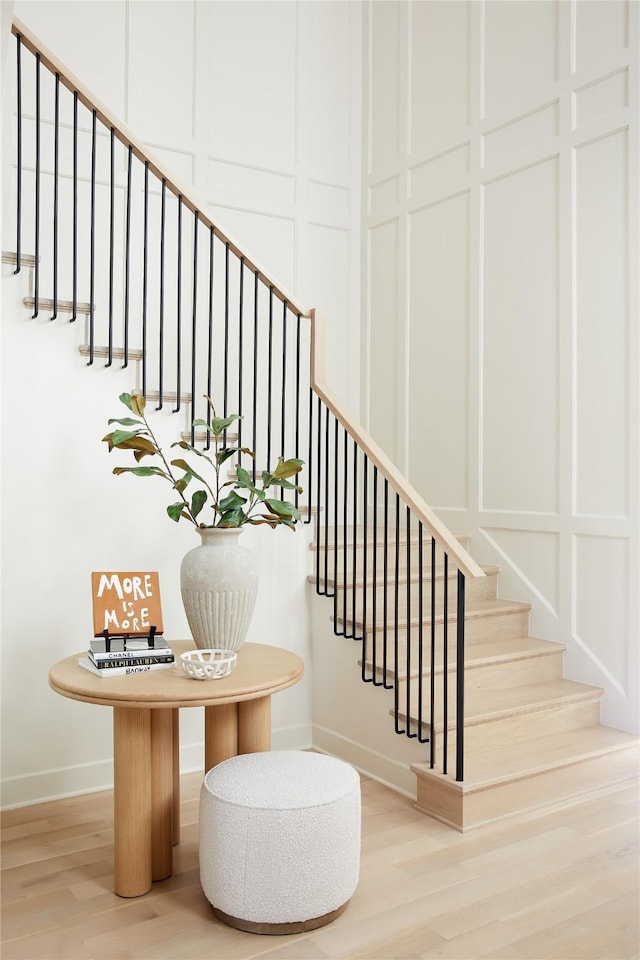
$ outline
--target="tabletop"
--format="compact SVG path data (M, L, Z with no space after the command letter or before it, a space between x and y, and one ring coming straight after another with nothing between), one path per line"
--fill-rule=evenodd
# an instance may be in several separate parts
M178 663L171 668L109 679L93 675L78 664L78 657L86 656L86 652L81 652L60 661L51 668L49 675L49 685L57 693L68 698L113 707L165 708L216 705L260 698L294 685L302 677L304 666L302 659L291 651L265 644L245 643L238 652L237 665L228 677L209 680L196 680L186 676ZM181 653L195 648L193 640L169 642L178 662Z

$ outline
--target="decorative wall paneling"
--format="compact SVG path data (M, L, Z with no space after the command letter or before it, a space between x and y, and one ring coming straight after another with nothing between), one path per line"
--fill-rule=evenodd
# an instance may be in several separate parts
M363 349L363 396L371 431L455 532L471 532L475 558L501 564L500 594L533 602L532 630L547 639L568 640L566 676L605 687L604 722L638 730L639 570L638 230L639 4L622 0L426 2L368 3L365 9L365 161L366 334Z

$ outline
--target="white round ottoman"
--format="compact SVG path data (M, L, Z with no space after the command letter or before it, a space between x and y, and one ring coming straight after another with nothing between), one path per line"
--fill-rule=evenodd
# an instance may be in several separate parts
M200 874L203 891L218 917L230 925L251 932L267 934L294 933L314 929L336 918L346 907L358 883L360 858L360 784L358 772L348 764L330 756L296 751L277 751L241 755L218 764L205 775L200 798Z

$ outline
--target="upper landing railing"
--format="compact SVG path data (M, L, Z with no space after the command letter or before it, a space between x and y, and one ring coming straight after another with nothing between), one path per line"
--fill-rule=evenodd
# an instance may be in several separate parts
M168 402L176 412L190 403L190 420L206 414L205 395L213 397L221 414L240 413L238 445L252 446L260 469L280 454L305 458L304 482L308 522L316 505L316 590L334 599L334 631L363 641L362 679L394 690L395 730L430 744L431 765L436 765L436 732L442 731L437 755L447 773L449 728L455 731L456 778L463 776L465 578L479 579L484 573L374 441L325 387L322 333L318 316L283 288L214 218L189 185L185 185L20 22L15 19L15 223L16 273L21 269L25 235L35 256L32 316L84 318L87 339L82 349L90 366L99 358L139 364L139 390L160 409ZM457 598L449 603L449 580ZM200 439L192 426L192 443Z

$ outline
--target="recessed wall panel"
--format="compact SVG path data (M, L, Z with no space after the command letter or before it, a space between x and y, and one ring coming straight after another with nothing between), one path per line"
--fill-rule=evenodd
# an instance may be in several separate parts
M208 206L222 231L228 230L233 238L242 238L243 248L256 258L259 266L264 267L266 271L288 290L293 290L295 282L295 222L291 219L262 214L249 210L242 210L212 204Z
M576 504L578 514L626 516L628 509L629 464L628 439L628 358L630 346L628 322L628 153L626 132L619 132L578 149L576 157L576 304L577 375L576 416L577 427Z
M484 4L485 18L484 68L484 117L490 117L512 103L537 96L558 78L558 0L519 0L515 2L503 2L499 0L489 0Z
M400 20L401 5L391 0L381 0L369 6L371 43L370 48L371 68L369 163L370 172L383 172L394 164L398 157L399 143L399 102L400 50Z
M537 142L545 142L558 135L558 113L559 109L557 101L525 116L518 117L485 135L484 140L484 162L487 166L502 159L529 147Z
M147 136L162 133L186 137L193 136L194 44L194 4L150 1L129 4L130 49L136 51L129 63L129 123Z
M576 69L582 69L596 63L605 56L619 52L628 46L628 27L629 7L628 0L575 0Z
M484 280L482 468L484 509L556 513L558 503L558 164L555 158L488 183L485 192L484 248L486 252Z
M313 267L310 278L310 301L322 312L326 355L330 360L325 370L329 386L340 396L346 396L350 369L353 359L349 353L345 332L349 326L350 237L348 231L311 224L308 231L308 252Z
M350 205L349 189L342 187L310 180L307 184L308 217L312 221L332 226L347 227L349 223Z
M221 159L230 159L253 165L287 169L296 159L296 58L297 4L277 0L267 3L253 2L209 4L209 80L208 111L213 155ZM233 96L227 96L227 88L233 84Z
M375 215L398 202L399 196L399 176L393 176L382 181L370 187L369 192L369 213Z
M412 199L416 199L431 193L449 182L469 175L470 165L470 143L464 143L459 146L424 162L411 169L411 183L410 194Z
M602 537L576 536L574 549L576 590L575 594L574 625L576 638L586 649L591 658L622 690L626 690L628 681L627 675L629 624L629 598L628 591L629 545L627 540Z
M468 371L469 290L468 285L469 242L469 197L466 193L413 213L410 226L409 344L409 477L433 507L467 507Z
M300 71L302 117L313 117L313 136L307 146L309 153L307 160L310 175L322 180L348 180L350 160L350 103L344 92L349 89L351 70L351 12L349 3L297 3L300 20L300 59L307 64L314 64L316 68ZM327 75L331 76L331 83L327 84Z
M469 83L470 2L444 2L437 0L435 2L411 4L410 145L410 153L420 153L428 149L429 145L469 123L470 97Z
M373 437L392 459L396 459L398 452L397 434L398 430L397 379L397 325L400 319L398 312L398 259L397 248L399 229L398 220L392 220L372 229L369 234L370 254L370 285L369 298L370 332L369 400L370 430Z
M265 169L248 167L244 165L225 162L210 158L208 164L208 195L212 198L229 201L229 197L238 203L250 205L257 203L262 205L269 204L273 207L292 205L295 203L295 178Z
M628 106L628 70L625 69L605 78L584 87L575 92L575 118L577 126L623 109Z

